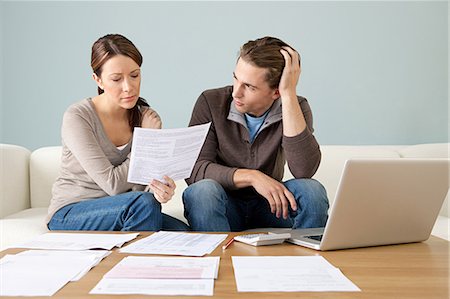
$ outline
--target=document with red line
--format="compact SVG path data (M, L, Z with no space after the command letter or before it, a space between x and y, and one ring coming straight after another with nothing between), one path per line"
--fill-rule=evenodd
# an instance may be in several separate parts
M164 279L216 279L217 277L220 257L206 257L202 258L180 257L152 257L128 256L122 260L107 273L105 274L104 278L140 278L153 279L157 278Z

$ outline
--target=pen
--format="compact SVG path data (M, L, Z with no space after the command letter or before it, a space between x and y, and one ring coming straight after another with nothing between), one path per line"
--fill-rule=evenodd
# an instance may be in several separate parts
M231 238L226 244L222 246L223 251L224 250L228 248L230 244L231 246L232 242L233 244L234 238Z

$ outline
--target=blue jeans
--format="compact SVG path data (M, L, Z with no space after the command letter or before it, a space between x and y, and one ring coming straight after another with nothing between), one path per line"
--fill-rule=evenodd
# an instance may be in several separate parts
M49 230L87 230L110 231L154 231L165 230L186 231L191 230L185 223L173 217L161 213L161 204L157 201L152 193L146 192L128 192L122 194L95 199L82 201L65 206L56 212L48 224Z
M289 208L289 217L286 219L276 217L275 214L271 213L270 206L266 199L257 195L253 198L247 199L242 199L234 197L227 193L221 185L215 181L210 179L204 179L189 186L183 193L183 201L185 209L184 214L190 225L192 230L197 231L240 231L248 229L261 227L302 228L324 227L328 218L327 213L329 206L325 188L317 181L313 179L293 179L283 183L289 191L293 194L298 206L297 211L294 211Z

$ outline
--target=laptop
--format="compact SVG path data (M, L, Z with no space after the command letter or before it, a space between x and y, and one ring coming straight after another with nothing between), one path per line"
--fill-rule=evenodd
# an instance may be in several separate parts
M428 239L449 189L449 179L450 159L405 159L354 159L346 161L333 205L332 205L328 220L324 228L301 229L291 230L291 237L287 242L319 250L332 250L425 241Z

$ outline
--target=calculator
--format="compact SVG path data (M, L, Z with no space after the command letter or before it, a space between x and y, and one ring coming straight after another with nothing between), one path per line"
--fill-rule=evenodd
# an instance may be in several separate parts
M272 234L262 233L255 233L257 234L253 234L239 235L234 237L234 240L255 246L267 245L271 245L283 243L285 240L291 237L290 233L275 234L271 233Z

